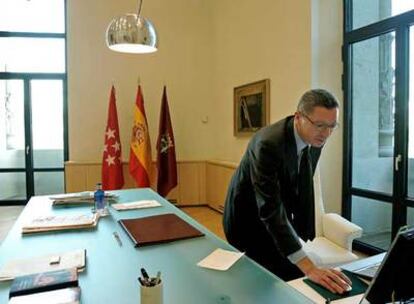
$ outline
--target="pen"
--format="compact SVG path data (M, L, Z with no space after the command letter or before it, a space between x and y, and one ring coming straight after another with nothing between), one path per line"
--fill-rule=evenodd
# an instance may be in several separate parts
M141 277L138 277L138 279L141 285L143 286L147 286L143 280L142 281Z
M329 298L327 298L325 302L325 304L330 304L331 303L331 299Z
M161 279L161 272L159 271L158 270L157 275L155 282L155 285L158 285L160 283Z
M113 235L116 240L117 241L119 246L121 247L122 246L122 242L117 232L113 232Z
M141 272L144 279L144 280L148 281L149 279L149 277L145 269L143 268L141 268Z

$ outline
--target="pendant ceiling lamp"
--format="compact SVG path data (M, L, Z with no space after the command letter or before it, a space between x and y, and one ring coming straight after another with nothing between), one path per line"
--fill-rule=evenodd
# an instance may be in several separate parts
M140 15L143 0L139 0L138 9L137 14L129 13L114 18L109 25L106 32L106 43L109 48L114 51L126 53L151 53L157 51L158 44L156 31L152 23L147 19Z

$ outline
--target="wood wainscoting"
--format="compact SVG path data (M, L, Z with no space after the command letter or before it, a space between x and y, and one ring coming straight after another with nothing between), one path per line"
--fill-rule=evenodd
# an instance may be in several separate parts
M178 181L178 186L170 192L167 199L175 203L180 206L188 206L207 205L216 210L222 212L228 186L232 175L237 165L236 163L214 160L198 160L194 161L177 161ZM86 191L95 189L96 183L101 181L101 164L97 162L85 162L69 161L65 163L65 189L67 193L74 192ZM128 171L128 162L123 162L123 170L125 182L124 189L135 188L135 183ZM156 189L156 164L153 162L153 178L151 182L151 188Z
M237 165L237 164L229 162L214 160L206 161L206 200L208 205L212 208L218 211L223 212L224 207L224 203L226 196L228 187L232 176Z

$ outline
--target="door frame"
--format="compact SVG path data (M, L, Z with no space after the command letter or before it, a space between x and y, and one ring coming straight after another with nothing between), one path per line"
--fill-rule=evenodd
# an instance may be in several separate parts
M25 172L26 176L26 200L0 200L0 206L13 205L25 205L31 197L35 194L34 179L35 172L55 172L64 171L64 163L62 167L34 168L33 165L32 132L31 127L32 109L31 98L30 81L35 80L62 80L63 120L63 128L64 132L63 137L63 144L64 162L69 159L68 148L68 126L67 103L67 78L66 73L24 73L0 72L0 80L19 80L23 81L24 107L24 116L25 152L25 168L0 168L0 173L4 173Z
M409 31L414 22L414 10L356 29L352 31L352 0L344 0L344 32L342 53L344 73L342 79L344 99L343 167L342 215L351 221L352 207L352 195L392 204L392 226L391 237L394 238L399 228L407 223L407 207L414 207L414 199L408 197L407 193L408 183L408 130L409 74ZM395 109L394 146L393 185L392 196L383 193L359 188L352 187L352 138L352 97L352 44L385 34L391 31L395 32L395 54L396 58L395 89ZM355 239L354 244L355 249L371 254L381 252L381 249ZM396 168L396 159L398 155L402 156Z

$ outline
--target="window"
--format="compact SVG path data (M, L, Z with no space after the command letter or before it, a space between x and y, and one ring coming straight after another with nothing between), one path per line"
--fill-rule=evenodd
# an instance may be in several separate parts
M384 19L404 13L413 9L414 5L412 0L352 0L352 11L351 15L353 21L352 28L355 29L372 24ZM350 15L350 9L348 9L347 14Z
M67 89L66 74L66 61L65 0L0 0L0 204L23 204L33 195L64 192L64 161L68 159L67 146L67 132L66 93Z
M344 93L345 97L344 142L344 166L343 211L345 216L360 225L364 230L363 236L357 243L359 250L369 249L374 251L386 250L399 227L412 221L411 209L414 205L414 111L413 101L414 87L414 26L414 0L345 0L344 11L345 24L344 35Z

